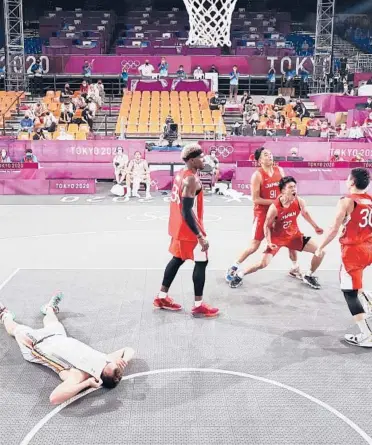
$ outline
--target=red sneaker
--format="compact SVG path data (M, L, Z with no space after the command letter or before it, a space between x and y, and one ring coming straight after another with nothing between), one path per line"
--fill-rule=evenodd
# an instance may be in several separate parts
M182 307L180 304L174 303L173 299L168 296L165 298L160 298L157 296L154 300L153 305L157 308L173 311L178 311L182 309Z
M193 316L206 317L212 317L217 316L219 312L219 308L213 308L208 305L204 303L197 307L195 305L192 310L192 314Z

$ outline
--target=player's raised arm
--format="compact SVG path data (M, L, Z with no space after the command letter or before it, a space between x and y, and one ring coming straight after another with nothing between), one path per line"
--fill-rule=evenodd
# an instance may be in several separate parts
M269 208L264 225L264 232L268 247L271 249L275 249L276 245L275 247L271 242L271 228L277 216L277 211L276 206L272 204Z
M317 234L323 234L324 230L318 226L312 218L307 208L306 203L302 198L298 198L301 210L301 214L306 221L312 226Z
M330 228L326 234L319 247L318 248L317 254L321 253L322 251L337 235L341 226L343 223L349 212L349 208L352 203L352 200L348 198L344 198L339 201L337 207L336 216Z
M260 194L261 180L262 180L261 175L259 172L255 172L252 176L251 181L251 190L252 200L254 204L259 205L267 205L267 206L271 205L274 201L275 200L261 198Z

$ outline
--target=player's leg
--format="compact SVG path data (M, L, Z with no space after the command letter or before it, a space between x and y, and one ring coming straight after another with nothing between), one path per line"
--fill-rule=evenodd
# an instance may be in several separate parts
M231 288L236 288L242 285L243 277L246 275L251 274L267 267L270 263L273 257L279 249L274 252L270 252L265 251L262 257L258 262L242 271L238 271L232 279L229 284Z
M0 302L0 321L4 326L6 330L9 335L14 337L14 335L16 328L20 325L14 321L15 315L12 313Z
M151 197L150 189L151 185L151 181L150 174L146 174L144 177L144 179L146 187L146 199L150 199Z
M304 236L302 239L303 246L302 251L311 253L313 254L309 270L306 273L303 278L303 280L306 284L315 289L320 289L320 285L317 277L313 275L317 269L318 269L324 258L325 253L323 252L321 256L315 255L316 250L317 252L318 247L317 243L309 237Z
M289 272L289 275L294 278L296 278L302 280L303 278L300 268L298 264L298 255L297 251L289 249L289 255L290 259L292 262L292 267Z
M192 310L193 316L213 317L217 315L220 309L216 308L213 308L203 302L203 292L205 283L206 275L206 268L208 263L208 259L204 261L195 261L195 264L192 277L193 279L195 300L195 304Z
M181 258L182 254L181 250L180 241L172 239L171 244L169 250L173 257L166 266L163 278L162 285L158 294L155 298L153 304L156 308L165 309L174 311L179 310L183 307L181 305L177 304L168 296L168 292L170 287L174 280L177 274L179 269L185 261Z

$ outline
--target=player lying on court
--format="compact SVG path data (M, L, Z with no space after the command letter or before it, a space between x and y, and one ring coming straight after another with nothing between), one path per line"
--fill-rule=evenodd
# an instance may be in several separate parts
M59 293L40 309L44 316L43 322L44 328L36 329L16 323L13 314L0 302L0 320L5 327L7 333L15 338L19 346L24 359L30 362L46 366L57 373L63 382L54 389L50 396L50 403L59 405L87 388L97 388L101 386L108 388L114 388L120 381L124 373L125 368L134 355L134 350L130 348L125 348L109 354L104 354L73 338L67 336L64 327L58 320L56 315L59 311L59 304L63 295Z
M195 302L192 312L193 316L212 317L217 315L220 310L211 307L203 302L203 293L205 282L206 269L208 262L208 252L209 246L203 221L204 202L202 185L197 172L204 169L204 154L199 144L187 144L182 151L181 156L186 165L184 169L178 172L175 178L171 194L169 225L169 233L171 240L169 251L173 256L166 267L160 291L153 303L156 308L174 311L181 310L181 305L174 302L168 295L169 289L179 269L186 260L191 260L195 262L192 278L194 286Z
M317 254L323 255L323 249L335 238L342 226L342 233L339 240L341 245L341 254L340 285L350 311L360 331L357 335L346 333L345 338L349 344L365 347L372 347L371 319L368 321L361 301L357 293L370 305L370 301L367 294L361 291L363 287L363 271L372 264L372 196L365 192L370 183L370 175L367 169L355 168L351 172L347 180L347 189L349 194L340 200L337 207L336 217L329 231L320 245Z
M323 259L325 253L314 255L318 248L317 244L311 238L302 234L298 226L297 220L300 213L308 223L313 227L317 234L322 234L323 230L314 221L308 211L304 200L297 195L297 189L296 180L291 176L287 176L280 179L279 183L280 195L270 207L265 221L264 230L267 243L267 247L260 261L256 264L242 271L238 271L234 276L230 282L230 287L234 288L238 287L242 284L243 276L253 273L268 266L272 259L282 247L298 251L305 251L313 254L310 269L303 277L303 281L311 287L315 289L319 289L320 285L317 278L312 274L317 270Z
M282 168L274 165L274 161L272 152L262 147L255 151L255 160L260 164L260 168L252 175L251 182L251 193L254 206L254 215L252 239L248 247L228 270L225 277L228 284L239 268L239 265L245 261L248 257L257 251L265 237L264 232L264 225L268 211L270 206L280 194L279 185L280 179L285 176L284 172ZM289 256L294 266L289 270L289 275L295 278L302 279L302 275L297 262L297 252L290 249Z

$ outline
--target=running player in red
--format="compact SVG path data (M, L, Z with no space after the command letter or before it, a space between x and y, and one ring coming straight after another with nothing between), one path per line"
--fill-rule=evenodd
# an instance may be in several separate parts
M338 234L340 227L344 227L340 239L342 260L340 272L340 280L341 288L351 313L360 330L359 334L345 334L345 340L350 344L363 347L372 347L372 331L361 302L358 296L358 292L363 289L363 271L372 264L372 196L365 192L370 182L370 175L367 169L355 168L351 172L347 180L347 187L349 194L340 200L338 204L336 217L331 228L320 245L317 254L321 255L324 249Z
M265 236L267 243L267 247L262 257L261 261L243 271L239 271L230 282L230 287L235 288L240 286L244 275L253 273L268 266L274 256L283 247L297 251L303 251L313 253L310 269L303 277L303 281L312 288L319 289L320 285L317 278L312 274L317 270L323 259L324 255L316 256L315 253L318 248L316 242L309 237L303 235L300 230L297 223L298 216L301 214L308 223L313 227L317 234L322 234L323 230L313 220L308 211L304 200L297 196L297 188L296 181L292 176L287 176L280 179L279 183L279 187L281 195L271 204L265 221L264 230Z
M284 172L282 168L274 165L273 154L263 146L255 151L255 159L259 162L261 167L252 175L251 182L251 192L254 205L254 215L252 240L249 246L241 255L238 259L228 270L225 277L226 281L230 282L239 269L239 265L245 261L248 257L257 251L264 238L264 225L268 211L270 206L280 194L279 185L280 179L285 176ZM289 275L302 280L302 276L297 261L297 252L293 250L289 250L289 255L293 265L292 269L289 271Z
M169 227L169 234L172 238L169 250L173 257L166 267L162 284L160 291L153 303L155 307L174 311L181 310L181 306L173 301L168 295L168 291L181 265L187 260L193 260L195 264L193 275L195 298L195 304L192 310L194 316L212 317L218 315L219 309L210 307L203 302L203 292L205 281L205 274L208 261L208 254L209 244L206 238L206 232L204 228L203 219L204 202L202 185L196 172L204 168L204 154L199 144L187 144L182 151L182 158L187 166L176 175L174 182L171 195Z

